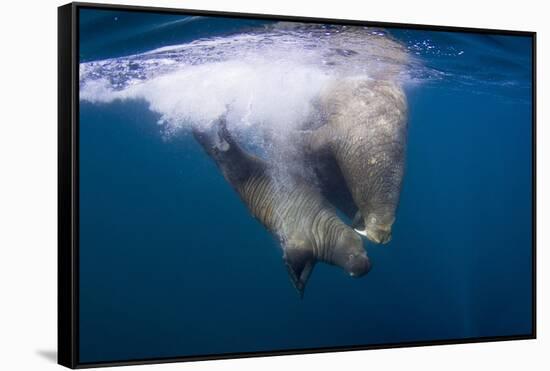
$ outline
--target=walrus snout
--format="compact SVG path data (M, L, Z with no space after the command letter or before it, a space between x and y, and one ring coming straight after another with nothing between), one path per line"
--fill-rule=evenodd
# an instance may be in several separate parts
M370 260L367 256L363 250L363 253L358 255L350 254L348 262L346 269L350 276L357 278L366 275L371 269L371 265Z
M371 264L364 248L361 238L350 229L349 233L343 233L334 249L333 263L346 271L351 277L360 277L368 273L371 268Z
M366 237L373 242L379 244L385 244L391 241L391 226L383 225L381 226L374 226L365 228Z
M365 226L362 228L355 228L356 232L365 237L371 241L378 244L385 244L391 241L392 233L392 227L396 217L388 217L384 218L373 216L371 216L365 219Z

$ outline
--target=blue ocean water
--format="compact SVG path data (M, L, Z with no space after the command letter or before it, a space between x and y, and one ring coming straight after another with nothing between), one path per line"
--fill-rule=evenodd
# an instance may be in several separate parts
M409 132L405 179L392 240L388 245L365 244L374 267L367 276L354 280L339 269L318 263L301 300L289 280L277 242L250 214L212 161L188 133L167 134L165 121L173 120L174 107L156 96L140 93L127 98L80 100L80 362L88 362L357 345L528 334L532 331L532 276L531 41L528 37L484 35L396 29L378 31L399 41L415 59L407 75L412 83L405 85L409 107ZM80 11L80 55L82 73L85 63L142 54L162 47L223 38L264 27L273 22L85 9ZM111 68L104 67L91 73L109 73L108 79L126 89L132 80L116 80L131 75L142 81L149 79L146 57ZM175 92L200 95L200 88L183 84ZM194 65L201 66L203 49L191 52Z

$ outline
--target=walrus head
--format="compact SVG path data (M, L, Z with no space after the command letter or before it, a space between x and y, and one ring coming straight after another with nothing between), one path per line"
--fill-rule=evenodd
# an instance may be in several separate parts
M337 241L333 249L332 259L331 263L345 270L351 277L360 277L368 273L371 268L371 264L364 248L361 237L359 236L351 230L345 229L339 236Z

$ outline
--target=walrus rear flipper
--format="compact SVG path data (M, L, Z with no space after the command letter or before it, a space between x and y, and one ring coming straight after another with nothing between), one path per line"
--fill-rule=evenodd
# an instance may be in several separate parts
M219 157L219 153L228 151L234 142L227 130L226 117L222 116L211 126L213 127L203 130L196 128L191 129L195 138L203 147L208 154L216 159Z
M236 187L252 173L265 166L261 160L243 150L232 136L227 127L225 115L215 121L211 127L203 131L195 128L193 130L193 134L195 138L201 145L207 153L216 163L229 183Z

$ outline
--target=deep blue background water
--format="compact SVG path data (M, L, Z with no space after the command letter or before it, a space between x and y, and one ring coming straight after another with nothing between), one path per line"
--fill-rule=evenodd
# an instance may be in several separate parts
M189 135L165 141L155 123L160 118L139 101L94 104L80 102L80 362L89 362L352 345L526 334L531 333L531 246L532 242L530 44L529 38L396 30L391 34L410 46L429 38L441 53L432 53L430 48L419 51L426 64L441 71L454 71L451 77L408 89L410 115L407 172L392 241L386 246L367 246L374 268L365 278L352 279L336 268L321 264L317 265L301 301L288 278L277 244L266 230L254 220L211 161ZM183 22L181 16L83 10L81 14L81 61L87 61L146 51L157 47L234 31L259 24L225 19L206 19L192 23ZM457 61L456 54L441 51L463 50L468 59Z

